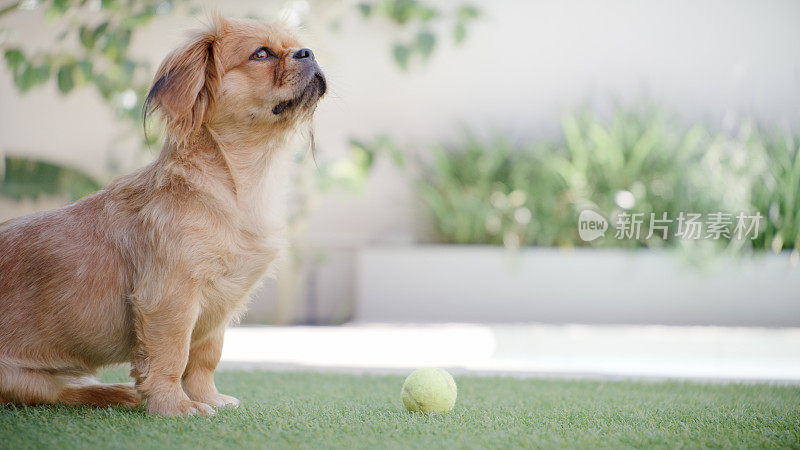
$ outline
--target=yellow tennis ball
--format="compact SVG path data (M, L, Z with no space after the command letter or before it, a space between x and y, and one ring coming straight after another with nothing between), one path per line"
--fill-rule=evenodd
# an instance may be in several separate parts
M413 371L405 380L401 393L403 404L408 411L420 411L426 413L444 413L452 410L455 404L457 396L457 386L452 376L445 370L438 368L423 368Z

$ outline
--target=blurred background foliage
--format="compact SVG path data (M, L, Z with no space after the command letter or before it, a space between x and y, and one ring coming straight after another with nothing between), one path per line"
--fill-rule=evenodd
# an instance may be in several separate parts
M102 186L98 181L78 170L47 162L24 158L6 156L0 165L2 180L0 184L0 194L15 200L21 200L25 199L36 200L45 195L62 197L65 202L71 202L99 190Z
M27 49L9 39L3 39L2 46L5 62L13 77L13 82L19 91L26 92L50 82L54 83L61 94L66 95L83 86L92 86L110 106L113 113L117 118L137 124L141 124L141 108L148 89L152 71L148 62L129 56L129 50L132 36L155 17L173 12L179 0L23 0L11 3L0 11L0 17L15 12L40 9L49 25L59 30L54 44L43 48ZM7 36L14 30L0 29L0 34Z
M95 88L116 118L130 125L130 131L142 137L142 149L157 147L161 134L160 126L147 126L147 133L141 133L142 106L150 85L153 69L148 62L130 56L129 51L132 37L157 16L172 14L198 15L204 13L199 2L188 0L18 0L0 8L0 17L22 11L41 10L48 24L60 29L54 45L35 49L26 49L10 38L15 30L0 28L0 48L16 88L23 93L53 82L60 93L65 96L86 85ZM402 35L412 35L409 41L392 42L389 48L398 67L407 70L410 59L418 58L422 64L430 58L438 40L434 25L441 22L450 23L454 42L459 45L465 38L469 24L480 15L478 9L466 3L458 3L452 8L446 9L415 0L378 0L355 3L342 3L342 7L368 20L384 19ZM363 185L372 163L371 153L390 145L385 136L378 136L368 143L351 142L352 151L341 160L320 166L317 174L321 189L337 187L358 191ZM25 192L27 196L37 197L42 194L63 194L73 201L76 194L83 191L69 188L56 192L52 190L61 184L49 185L34 177L30 178L24 168L38 166L57 167L54 163L30 159L27 163L19 154L0 173L0 185L15 182L15 186L1 187L0 193L19 198L13 192ZM63 168L63 173L79 173L72 168ZM266 20L271 18L251 15L255 18ZM391 150L396 160L400 152ZM19 186L26 179L24 190ZM367 144L371 151L364 151Z
M607 121L586 110L562 119L562 142L515 142L500 133L487 139L467 134L459 144L435 146L432 158L408 164L405 150L386 135L351 140L346 157L320 164L312 174L317 192L337 188L362 191L377 158L384 154L411 177L416 177L419 197L429 211L440 242L494 244L515 248L528 245L561 246L586 245L578 238L575 225L578 212L589 207L607 215L612 223L620 211L676 215L680 212L760 212L765 218L752 248L778 250L800 247L800 163L798 136L791 133L768 133L749 122L742 123L735 132L715 133L701 126L686 127L654 107L618 111ZM142 137L142 149L158 140L159 131L148 129L149 143L141 131L141 106L149 85L152 66L129 55L131 38L155 17L168 14L197 14L203 11L190 0L20 0L0 8L0 17L20 11L40 9L48 22L59 29L56 45L35 49L24 48L9 38L11 30L0 28L0 46L15 86L22 93L53 82L63 96L83 87L93 87L108 104L112 113ZM427 61L443 40L462 43L471 24L482 16L479 10L468 3L457 3L447 8L416 0L376 0L341 4L364 19L385 23L398 32L387 47L399 69L408 70ZM52 195L74 200L102 186L99 182L78 171L49 162L6 156L0 175L0 194L15 199ZM635 247L661 247L676 244L656 238L644 239L635 240L606 239L590 244ZM306 196L316 195L306 189Z
M380 135L368 140L353 138L348 142L349 154L335 161L318 166L318 175L317 186L322 192L335 188L343 188L358 192L362 191L366 185L371 171L377 159L385 155L391 158L395 166L401 169L405 168L406 162L405 154L402 148L388 135Z
M638 110L617 110L608 121L587 110L562 119L562 142L513 142L501 134L483 139L467 134L459 144L435 146L430 159L419 162L418 194L432 219L440 242L468 244L494 244L514 248L529 245L570 247L579 245L654 248L687 244L674 237L680 212L703 214L703 220L711 213L730 213L734 217L740 213L763 216L756 239L737 243L723 239L715 244L776 251L800 248L800 142L797 136L789 132L767 133L750 121L740 124L735 132L713 132L699 125L686 127L653 107ZM579 238L576 225L579 213L586 209L593 209L608 218L612 228L619 213L644 213L644 222L640 239L613 239L613 231L604 239L587 243ZM651 212L671 219L667 241L657 234L646 240Z
M357 6L362 16L367 19L375 17L381 17L388 20L405 31L406 37L395 42L392 48L392 54L397 65L404 70L408 68L411 61L416 60L425 61L432 55L437 43L437 36L433 28L443 21L450 30L453 42L458 45L464 41L469 24L480 16L480 11L474 6L467 4L460 4L452 11L448 13L444 10L427 3L414 0L379 0L371 2L361 2Z

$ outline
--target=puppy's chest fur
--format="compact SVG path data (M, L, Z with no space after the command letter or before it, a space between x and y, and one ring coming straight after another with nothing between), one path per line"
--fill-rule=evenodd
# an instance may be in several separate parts
M239 215L234 223L220 231L228 235L222 248L210 251L210 255L218 264L205 275L206 283L212 291L204 296L210 299L215 297L214 293L224 301L240 299L245 296L255 283L267 273L286 245L284 224L280 219L265 211L259 211L258 205L272 200L270 195L262 195L258 199L240 206ZM253 204L257 200L259 204Z
M222 220L206 222L204 236L188 235L187 242L201 243L199 248L186 247L187 252L201 251L201 258L197 258L187 255L186 261L194 261L195 267L190 268L194 278L199 279L201 292L201 310L194 336L199 339L208 332L227 323L243 311L251 292L262 278L274 270L274 264L288 244L285 235L285 193L287 182L285 158L275 158L264 173L240 181L234 193L221 188L216 189L218 210L215 215Z
M238 244L227 253L209 254L215 263L207 267L201 282L201 308L195 332L195 338L201 338L218 327L225 325L243 312L252 290L256 287L260 279L272 270L274 263L279 256L284 246L283 233L279 230L264 233L257 237L250 231L241 230L233 238Z

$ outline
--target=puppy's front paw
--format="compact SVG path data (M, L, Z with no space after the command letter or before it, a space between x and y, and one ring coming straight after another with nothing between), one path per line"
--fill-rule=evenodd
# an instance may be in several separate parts
M218 393L216 393L203 398L202 401L218 409L225 408L229 408L234 409L239 406L240 402L237 398L230 396Z
M214 408L205 403L194 401L187 399L176 402L166 402L150 399L147 405L147 412L151 414L166 416L173 416L182 415L191 416L195 415L206 416L210 416L214 415Z

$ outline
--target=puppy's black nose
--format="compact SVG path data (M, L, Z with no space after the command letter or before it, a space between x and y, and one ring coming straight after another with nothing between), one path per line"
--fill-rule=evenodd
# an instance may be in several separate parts
M302 48L294 53L293 58L298 59L302 59L309 58L314 59L314 55L312 51L310 49L306 48Z

